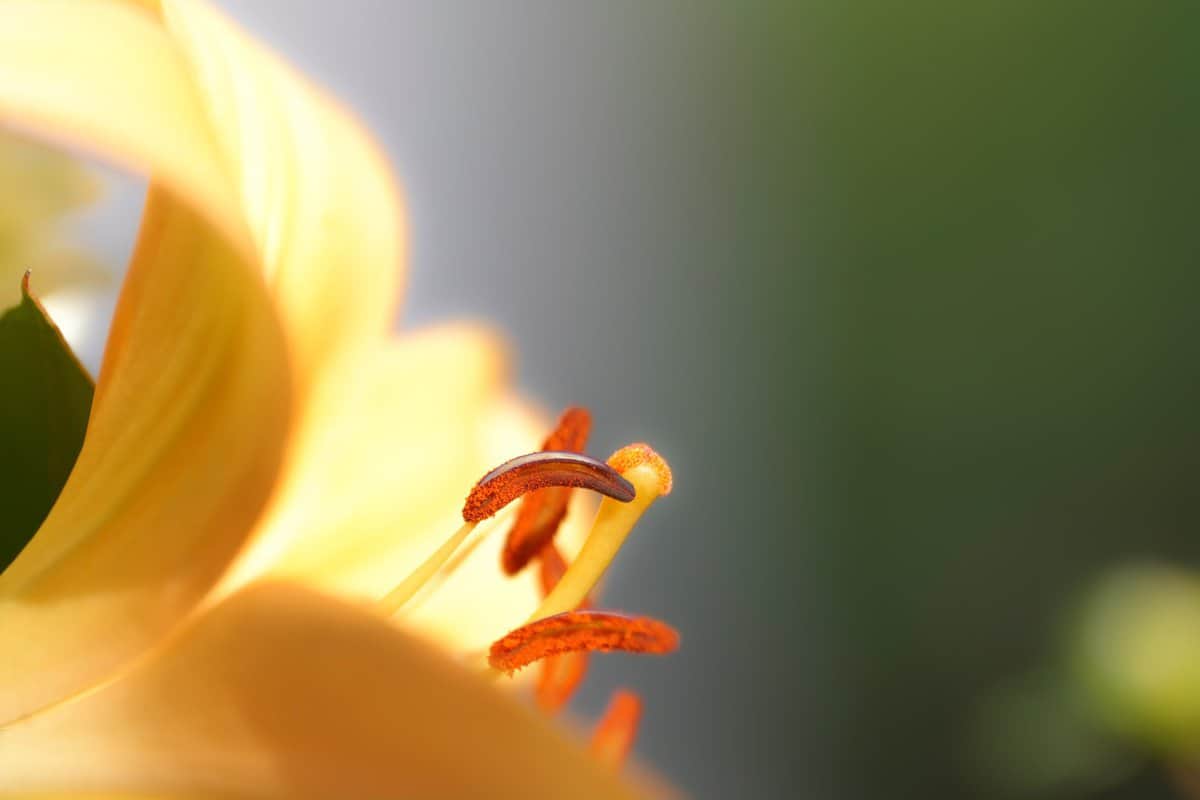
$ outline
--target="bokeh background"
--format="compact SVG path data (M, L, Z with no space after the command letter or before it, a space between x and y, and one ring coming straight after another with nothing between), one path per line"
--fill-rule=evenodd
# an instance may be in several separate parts
M462 316L487 318L509 333L519 357L516 379L551 409L578 402L594 409L598 451L644 437L675 465L677 491L650 514L616 564L605 595L616 605L670 619L684 631L684 650L672 659L599 658L575 711L598 715L612 687L629 684L648 700L638 753L695 797L1172 797L1187 791L1186 749L1115 734L1080 707L1070 644L1090 587L1118 566L1149 561L1187 569L1200 559L1197 211L1200 189L1200 7L1193 2L718 2L714 0L223 1L228 11L357 111L382 140L406 188L414 245L403 326ZM112 238L112 221L136 213L138 187L127 183L85 227L119 262L131 236ZM1186 599L1180 623L1159 639L1166 656L1123 647L1134 665L1167 663L1200 632ZM1190 672L1159 699L1171 714L1200 684Z

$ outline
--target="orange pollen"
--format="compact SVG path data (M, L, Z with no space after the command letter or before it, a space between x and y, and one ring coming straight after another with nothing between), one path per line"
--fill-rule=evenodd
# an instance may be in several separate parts
M628 690L617 690L613 695L603 717L597 725L590 746L592 755L605 764L616 769L623 764L636 738L642 711L642 703L638 695Z
M565 573L568 567L566 560L556 545L552 542L544 547L539 557L539 578L543 597L548 595Z
M521 571L536 554L553 539L567 511L571 488L551 487L531 492L523 498L516 520L506 539L501 558L502 569L508 575L514 575ZM582 453L585 449L591 426L591 414L583 407L569 407L561 415L556 425L542 444L542 451L564 451Z
M550 657L543 660L535 689L535 698L539 707L545 712L551 714L558 712L572 697L586 675L589 656L587 652L573 652ZM552 541L544 547L539 557L539 574L543 596L548 595L568 568L568 563ZM584 606L589 605L591 601L585 599Z
M543 660L535 689L535 697L538 705L545 713L552 714L558 711L570 700L586 675L589 657L586 652L573 652L550 657Z
M516 519L506 539L501 560L502 568L507 575L514 575L521 571L540 550L552 541L567 513L571 492L571 488L551 487L532 492L524 497Z
M591 429L592 420L590 412L586 409L581 407L568 407L561 415L554 429L543 442L541 449L577 452L584 452Z
M489 662L492 667L509 673L542 659L564 653L618 650L645 654L666 654L678 649L679 635L671 626L651 618L596 611L569 611L540 619L516 629L492 644L489 653Z
M562 451L543 451L520 456L508 461L486 474L472 489L465 502L462 514L466 522L477 522L489 518L514 499L533 491L552 486L584 488L592 490L621 502L629 502L636 494L634 487L614 469L605 463L581 454Z

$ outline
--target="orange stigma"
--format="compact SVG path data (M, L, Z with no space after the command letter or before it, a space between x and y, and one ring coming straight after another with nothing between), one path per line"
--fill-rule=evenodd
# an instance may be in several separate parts
M566 513L571 494L570 487L550 487L533 491L524 497L516 520L506 539L501 560L503 571L509 575L516 575L553 539ZM591 415L585 408L569 407L561 415L555 428L546 438L542 445L542 451L584 452L591 426Z
M540 619L520 627L493 643L489 652L489 663L493 668L511 673L541 659L565 653L603 651L621 651L650 654L667 654L678 648L679 635L671 626L649 617L634 617L616 613L596 611L571 611Z
M630 691L622 689L614 692L606 712L596 727L590 746L591 753L597 760L615 769L623 765L636 737L642 711L642 703L638 695Z
M542 451L524 455L510 460L486 474L469 493L462 512L463 519L468 522L478 522L491 517L510 502L530 492L552 486L586 488L621 502L630 502L635 496L635 487L617 471L606 463L581 454L562 451Z

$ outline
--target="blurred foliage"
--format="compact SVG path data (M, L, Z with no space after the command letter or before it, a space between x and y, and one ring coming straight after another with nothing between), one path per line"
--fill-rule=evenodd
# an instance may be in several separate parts
M801 129L793 142L797 196L791 208L805 245L796 268L819 276L809 281L828 313L828 383L830 432L824 448L807 456L828 470L824 556L834 597L829 613L837 702L827 733L838 797L942 797L1021 794L979 772L966 743L997 688L1041 666L1060 641L1062 615L1099 571L1132 558L1198 563L1200 340L1200 237L1196 232L1200 128L1200 5L1178 2L1147 3L1021 2L808 4L788 6L787 24L802 40L788 62ZM1142 770L1108 790L1152 797L1167 790L1160 771ZM1081 783L1057 796L1088 796Z
M1072 659L1078 678L1098 719L1113 730L1171 756L1200 755L1200 577L1181 569L1159 566L1129 566L1105 576L1087 595L1074 630Z

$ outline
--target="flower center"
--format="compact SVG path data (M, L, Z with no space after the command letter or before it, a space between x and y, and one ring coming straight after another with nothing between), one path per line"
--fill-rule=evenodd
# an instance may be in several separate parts
M539 562L544 599L525 623L494 642L487 658L494 674L511 673L538 661L544 666L536 690L538 705L551 714L563 706L583 678L589 652L619 650L640 653L664 654L677 650L679 637L671 626L650 618L580 608L591 605L589 597L641 516L657 498L672 491L672 474L665 460L646 444L633 444L620 449L604 463L582 453L592 422L587 410L569 407L543 444L543 450L513 458L484 475L468 494L463 509L464 524L377 604L385 615L396 614L425 586L454 567L454 558L475 529L519 497L522 502L506 540L501 565L506 574L515 575L536 558ZM636 733L642 702L624 689L617 693L593 740L593 751L604 762L619 766ZM584 488L604 495L594 523L574 562L568 564L553 541L565 514L571 491Z

